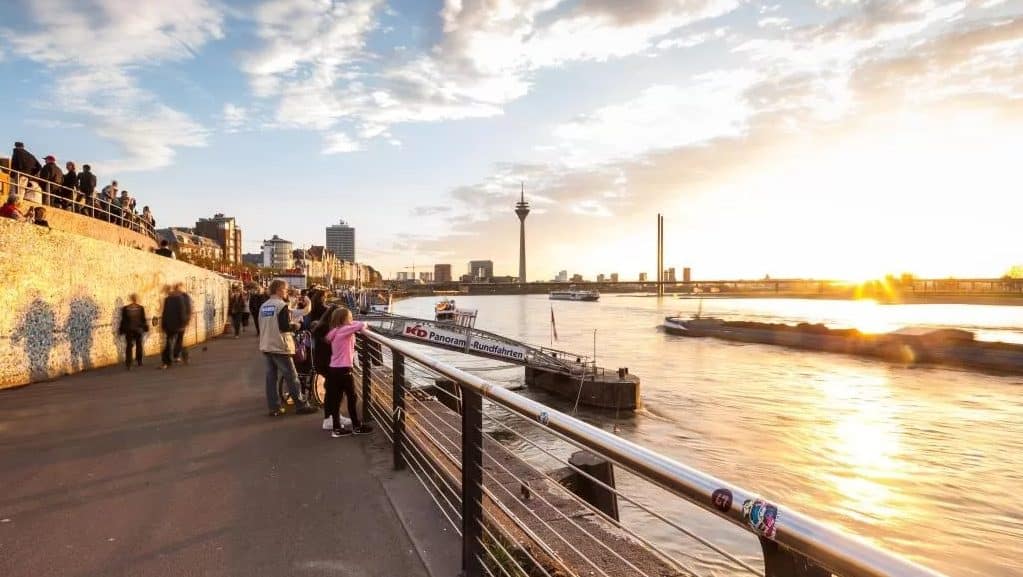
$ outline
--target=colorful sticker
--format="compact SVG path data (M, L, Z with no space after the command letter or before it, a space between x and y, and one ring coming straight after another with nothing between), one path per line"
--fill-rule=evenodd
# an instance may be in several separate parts
M776 506L761 499L751 499L745 501L743 507L743 514L749 526L759 535L769 539L774 539L776 532L776 526L778 511Z
M714 491L711 498L713 506L718 510L726 513L730 511L733 501L733 496L730 490L722 488Z
M538 418L539 422L543 425L547 425L549 421L549 415L547 411L542 411L538 416Z

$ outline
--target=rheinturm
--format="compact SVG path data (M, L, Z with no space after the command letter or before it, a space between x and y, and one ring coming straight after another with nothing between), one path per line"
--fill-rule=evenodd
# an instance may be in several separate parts
M520 221L520 244L519 267L519 283L526 283L526 264L525 241L525 230L524 223L526 218L530 211L529 205L524 199L524 184L523 182L521 192L520 201L516 204L516 208L515 212Z

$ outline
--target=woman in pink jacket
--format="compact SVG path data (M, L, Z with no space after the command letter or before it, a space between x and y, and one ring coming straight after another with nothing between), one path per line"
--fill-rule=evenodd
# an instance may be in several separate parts
M365 434L373 431L371 426L360 422L357 410L352 369L354 354L355 334L367 326L362 322L353 322L351 311L345 308L339 307L331 315L329 324L330 329L325 338L331 347L331 357L326 381L325 409L333 424L332 437L336 438L352 434ZM342 396L347 396L347 406L352 425L351 430L342 428L340 421L340 408Z

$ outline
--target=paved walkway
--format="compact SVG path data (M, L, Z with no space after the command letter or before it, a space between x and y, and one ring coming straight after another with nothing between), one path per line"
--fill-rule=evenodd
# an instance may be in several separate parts
M6 577L71 576L260 576L265 575L426 576L425 564L405 531L381 482L396 486L386 469L389 446L371 436L333 439L319 428L323 416L313 415L269 419L265 414L262 365L252 333L238 340L220 339L209 344L208 351L193 350L191 365L158 371L158 358L147 358L145 368L129 372L118 366L0 393L0 574Z

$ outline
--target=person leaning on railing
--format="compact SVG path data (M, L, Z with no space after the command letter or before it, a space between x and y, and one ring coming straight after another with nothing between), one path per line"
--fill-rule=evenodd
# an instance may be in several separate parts
M10 167L14 172L11 176L11 181L20 186L20 179L23 177L29 177L37 175L42 167L37 158L24 148L23 142L15 142L11 158L11 163Z
M84 163L82 172L78 174L78 182L77 186L79 193L77 201L81 206L81 212L91 217L95 214L93 210L95 203L95 191L97 184L97 180L95 174L91 172L91 166Z
M56 164L56 158L52 155L45 156L45 164L41 170L39 175L42 180L43 199L41 204L46 205L53 205L57 202L61 192L61 185L64 176L60 169Z
M68 210L75 210L77 197L78 175L74 162L68 161L66 164L66 172L63 176L61 192L61 208Z

